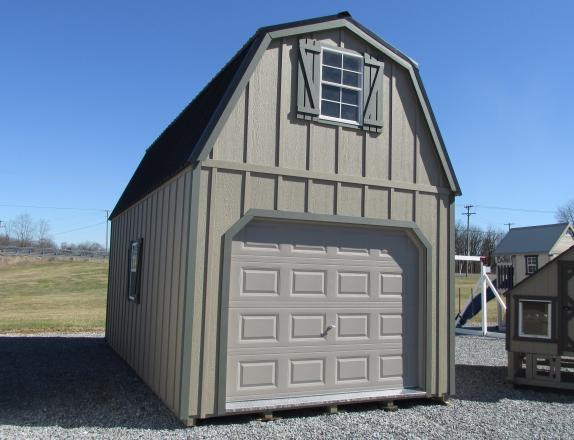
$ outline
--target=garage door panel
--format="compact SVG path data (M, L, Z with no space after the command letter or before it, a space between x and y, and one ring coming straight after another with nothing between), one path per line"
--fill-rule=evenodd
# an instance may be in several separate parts
M333 304L324 307L315 302L313 307L302 305L287 310L275 307L252 307L232 308L229 313L229 343L231 348L237 345L279 346L284 347L294 342L310 344L332 344L339 345L359 343L363 340L376 340L384 338L401 342L403 331L402 309L400 305L389 303L384 312L374 311L368 307L346 306L344 312L340 312L340 307Z
M371 229L284 224L280 225L254 222L238 236L233 246L228 314L229 323L227 345L227 402L347 392L382 390L401 388L406 384L416 385L417 368L404 363L407 358L418 365L414 337L418 337L418 321L414 318L405 331L404 307L417 318L418 252L404 233Z
M364 265L341 268L340 265L316 264L303 264L292 261L271 263L267 260L258 264L254 262L245 262L243 266L238 263L232 263L232 276L241 281L231 288L230 301L249 299L259 303L264 297L274 301L286 300L292 302L294 296L302 300L309 301L324 297L338 297L342 300L377 301L402 298L403 278L401 274L395 273L381 273L385 269L375 266L371 267Z
M380 389L402 388L404 385L402 375L403 369L401 356L382 355L380 351L365 351L357 356L356 351L350 350L342 353L327 352L309 353L305 355L284 353L277 353L274 359L266 357L262 359L259 355L241 356L234 365L229 364L228 379L228 401L254 400L259 398L282 397L289 396L293 397L307 395L310 391L314 394L323 394ZM237 378L232 381L232 375Z

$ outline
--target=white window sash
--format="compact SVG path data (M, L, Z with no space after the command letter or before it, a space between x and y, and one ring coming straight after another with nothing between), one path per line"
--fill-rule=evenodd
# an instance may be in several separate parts
M551 339L552 313L552 302L545 300L519 300L518 323L518 329L519 337L523 337L541 339ZM537 302L544 303L548 305L548 321L546 335L536 335L525 333L523 331L523 306L525 302Z
M336 122L340 122L352 125L361 126L363 118L362 106L363 92L362 87L351 86L340 83L335 83L324 80L322 76L323 66L329 67L357 74L361 76L361 81L364 74L364 59L359 55L352 54L347 52L329 48L322 47L320 57L321 61L320 76L319 85L320 83L319 98L319 118L325 120ZM322 94L323 84L334 86L351 90L358 91L358 105L348 104L341 101L334 101L327 99L324 100L326 101L338 104L340 109L342 104L357 108L358 120L352 120L334 117L322 114L322 102L324 98ZM341 54L341 67L338 67L323 63L323 55L325 51L334 53ZM360 71L356 71L343 68L343 57L344 55L356 58L360 60Z

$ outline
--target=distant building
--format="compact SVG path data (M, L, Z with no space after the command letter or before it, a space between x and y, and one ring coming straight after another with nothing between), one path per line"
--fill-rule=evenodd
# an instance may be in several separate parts
M516 228L512 228L501 241L494 252L498 266L502 268L511 266L513 270L513 285L518 283L548 263L567 249L574 245L574 228L568 223L553 224Z

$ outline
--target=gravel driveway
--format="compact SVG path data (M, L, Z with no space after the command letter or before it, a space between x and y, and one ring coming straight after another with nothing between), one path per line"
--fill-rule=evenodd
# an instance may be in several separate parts
M506 361L503 341L465 336L457 336L457 396L448 407L427 401L399 402L399 412L386 413L372 404L347 406L337 415L326 415L319 410L280 412L281 419L266 423L258 421L254 415L207 420L195 428L184 429L163 405L132 372L105 344L101 335L45 335L41 336L0 336L0 439L35 438L218 438L334 438L574 438L574 394L530 389L514 389L504 383Z

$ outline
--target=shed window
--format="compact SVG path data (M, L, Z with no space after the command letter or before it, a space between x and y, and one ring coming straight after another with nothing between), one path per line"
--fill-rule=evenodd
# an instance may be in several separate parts
M534 273L538 268L538 256L536 255L526 255L525 258L526 274L528 275Z
M140 279L141 271L141 261L143 238L138 240L134 240L130 242L128 257L128 299L132 301L139 302Z
M360 125L362 116L361 110L363 79L363 57L330 49L322 48L321 62L320 117L324 119L339 121L353 124Z
M551 301L535 300L519 300L519 313L518 332L520 337L527 337L545 339L551 339Z

